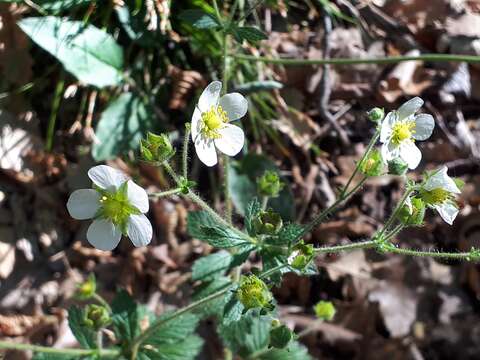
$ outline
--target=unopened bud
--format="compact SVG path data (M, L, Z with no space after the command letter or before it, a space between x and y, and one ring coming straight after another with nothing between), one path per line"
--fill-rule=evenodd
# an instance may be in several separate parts
M365 175L371 177L377 176L381 175L383 171L384 165L381 153L379 150L375 149L376 150L371 151L369 155L361 162L359 166L359 170Z
M256 234L265 235L274 235L279 232L283 225L282 219L280 215L272 210L271 208L266 211L260 211L258 215L253 219L253 224Z
M408 168L408 164L400 158L395 158L395 159L388 161L388 173L392 175L403 175L407 172Z
M367 112L367 114L369 118L372 122L378 123L382 121L384 117L384 110L385 109L376 107Z
M103 306L95 304L88 304L85 310L84 324L89 327L93 329L98 331L98 330L107 326L111 323L111 318L108 310Z
M277 197L284 186L284 184L281 180L277 172L271 171L266 171L262 176L257 179L257 185L258 193L263 196L273 197Z
M336 310L332 302L326 301L320 301L314 306L314 310L316 315L319 319L328 321L332 320L336 312Z
M398 214L398 220L405 225L411 225L415 226L422 225L425 217L426 206L423 200L419 198L415 197L410 199L407 203L403 205Z
M305 269L307 265L311 262L314 256L314 248L312 244L304 244L303 240L296 244L293 248L291 253L287 260L289 265L294 269L301 270Z
M259 278L255 275L251 275L247 276L242 276L241 278L239 287L237 291L237 298L243 305L246 309L259 308L263 308L270 309L273 307L272 304L273 297L270 291L265 283Z
M175 151L167 135L163 134L158 135L148 132L146 140L141 139L140 146L141 153L143 161L158 163L162 163L169 160L175 153Z
M282 349L286 347L294 337L294 335L290 329L287 326L283 325L278 325L280 326L273 327L270 331L270 346L275 348Z

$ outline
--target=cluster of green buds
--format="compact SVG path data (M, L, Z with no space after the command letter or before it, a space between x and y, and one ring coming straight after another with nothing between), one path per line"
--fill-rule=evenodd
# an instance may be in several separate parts
M278 196L280 192L283 188L285 184L281 180L277 172L267 170L262 176L257 179L257 190L259 195L273 198Z
M87 305L84 313L84 317L83 321L84 325L97 331L107 326L111 323L111 319L109 311L104 306L95 304Z
M272 210L273 209L269 209L265 211L260 211L257 215L253 220L253 226L256 234L261 235L274 235L278 233L281 229L283 225L282 219L280 215Z
M336 310L332 302L328 301L319 301L314 307L314 312L318 319L327 321L331 321L335 315L336 311Z
M383 172L384 164L380 150L375 149L368 154L364 160L359 164L359 168L360 172L369 177L380 176Z
M269 310L273 310L273 296L266 284L258 277L252 274L253 275L243 276L241 277L239 286L237 290L237 299L242 303L246 310L255 308L259 308Z
M95 275L92 273L88 276L87 280L82 283L80 283L77 287L75 294L75 298L79 300L87 300L92 298L95 294L97 290Z
M383 108L380 108L376 107L367 112L368 117L372 122L379 123L383 120L384 116L385 113Z
M426 209L426 204L421 198L417 197L412 197L403 205L398 214L398 218L401 223L407 226L418 226L422 225L424 220Z
M291 341L298 337L285 325L281 324L278 319L273 319L271 323L270 337L270 341L269 343L270 347L281 349L286 348Z
M304 244L304 240L302 240L294 246L291 253L287 260L289 265L293 268L300 271L305 269L310 263L314 257L315 253L314 252L314 246L311 244Z
M157 163L157 164L166 162L176 153L167 135L163 134L158 135L148 132L146 140L142 139L140 142L140 148L142 159L147 162Z
M389 161L388 162L388 173L392 175L405 175L408 170L408 165L405 161L398 157Z

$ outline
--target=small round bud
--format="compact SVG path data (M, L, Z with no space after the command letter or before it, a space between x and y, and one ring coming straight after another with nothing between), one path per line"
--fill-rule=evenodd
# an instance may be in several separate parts
M326 301L319 301L314 307L314 311L318 319L329 321L332 320L336 312L336 310L332 302Z
M97 331L102 328L107 327L111 322L110 314L107 309L103 306L95 304L88 304L85 310L84 319L84 324L89 327Z
M270 346L276 348L281 349L286 347L290 342L293 339L294 335L290 329L286 326L284 325L280 325L276 327L273 327L270 331Z
M85 282L82 283L78 285L75 295L76 298L80 300L87 300L93 297L96 292L97 288L96 287L96 281L95 277L93 273L91 273Z
M400 158L395 158L395 159L388 161L388 173L392 175L403 175L407 172L408 168L408 167L407 163Z
M272 210L271 208L266 211L260 211L258 215L253 219L253 226L255 230L256 234L265 235L274 235L279 232L283 225L282 219L280 215Z
M401 222L405 225L417 226L422 225L425 217L426 206L423 200L419 198L415 197L410 199L407 203L403 205L398 214L398 218L400 222Z
M169 160L175 153L175 151L167 135L163 134L158 135L148 132L146 140L141 139L140 145L140 149L143 161L158 163L162 163Z
M359 170L365 175L371 177L378 176L382 174L384 166L383 160L381 154L381 152L375 149L376 150L371 151L369 155L361 162L359 166Z
M272 308L272 303L273 297L270 291L265 283L259 278L255 275L251 275L247 276L242 276L240 280L240 284L237 293L237 298L243 305L246 309L259 308L264 308L268 309Z
M271 323L271 327L274 328L280 326L281 324L280 320L276 319L272 319Z
M277 197L284 186L284 184L281 180L277 172L273 171L266 171L262 176L257 179L257 189L259 194L263 196L273 197Z
M289 265L293 268L299 270L304 270L307 266L312 260L314 256L314 248L312 244L304 244L303 240L296 244L293 248L291 253L287 260Z
M378 123L382 121L384 117L384 110L385 109L376 107L367 112L367 114L369 118L372 122Z

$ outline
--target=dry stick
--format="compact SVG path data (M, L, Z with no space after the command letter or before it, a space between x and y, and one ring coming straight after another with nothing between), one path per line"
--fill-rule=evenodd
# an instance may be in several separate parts
M321 117L326 121L330 123L337 133L343 146L350 146L350 142L348 137L344 130L339 125L328 109L328 104L331 93L330 72L330 68L328 64L323 64L323 70L319 86L319 104L318 109ZM330 36L332 28L331 18L324 11L323 17L323 21L325 33L324 38L323 55L324 59L329 59L331 50L330 41Z

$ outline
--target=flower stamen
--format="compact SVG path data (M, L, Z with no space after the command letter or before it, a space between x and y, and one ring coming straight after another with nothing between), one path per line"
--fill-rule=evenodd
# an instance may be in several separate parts
M202 119L202 123L201 132L205 137L212 139L217 139L221 137L219 130L223 128L223 125L229 121L227 114L222 108L221 106L212 106L209 110L201 114Z
M413 121L400 121L402 122L398 122L393 125L392 133L392 137L391 142L398 146L401 143L406 140L410 140L415 141L413 140L413 136L415 133L415 122Z

